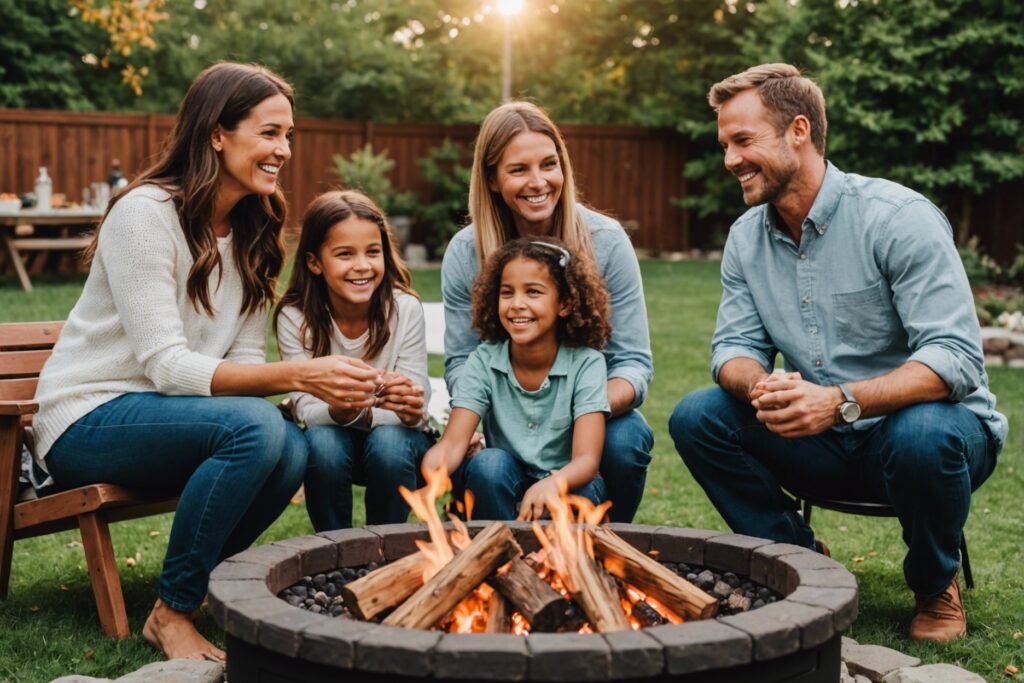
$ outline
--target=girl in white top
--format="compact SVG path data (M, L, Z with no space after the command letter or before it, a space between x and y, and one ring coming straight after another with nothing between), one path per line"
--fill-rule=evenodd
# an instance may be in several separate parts
M294 101L291 87L277 75L259 66L221 63L204 70L193 82L181 105L170 137L156 162L113 199L88 252L92 264L86 284L41 375L37 391L37 455L62 489L107 482L133 488L173 492L180 496L159 581L159 597L144 626L142 635L170 658L223 658L225 654L197 632L191 617L206 595L210 572L221 560L246 548L277 518L303 480L308 450L302 433L261 397L300 389L334 402L372 403L378 373L358 360L333 356L300 362L265 363L266 323L284 256L281 234L286 210L277 175L290 156Z
M305 483L308 515L317 531L352 527L352 483L366 483L366 522L372 524L405 522L410 510L398 492L399 486L416 489L419 460L430 445L425 414L427 378L427 357L422 305L411 288L410 274L397 253L393 236L381 210L367 196L355 191L331 191L315 199L306 211L290 286L279 304L275 322L280 352L284 360L304 360L331 354L356 358L381 371L377 393L371 406L352 403L332 404L304 391L292 392L293 417L305 424L310 458Z

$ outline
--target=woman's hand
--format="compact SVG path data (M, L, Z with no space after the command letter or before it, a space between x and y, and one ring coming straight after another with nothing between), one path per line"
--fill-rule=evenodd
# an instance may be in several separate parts
M411 379L398 373L389 372L383 377L383 382L378 389L375 407L394 411L404 426L411 427L420 423L423 418L425 404L423 387L414 383Z
M558 499L561 493L559 479L555 474L539 480L526 490L521 502L517 521L529 521L541 518L544 512L545 503Z
M353 418L361 409L373 407L375 400L375 391L381 382L382 370L371 367L361 360L342 356L332 355L301 361L302 372L299 381L299 390L313 395L332 406L347 411L353 411Z

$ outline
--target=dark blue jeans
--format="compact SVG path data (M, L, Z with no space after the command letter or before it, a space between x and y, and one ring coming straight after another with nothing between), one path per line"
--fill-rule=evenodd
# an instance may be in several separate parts
M99 407L77 421L53 445L46 458L49 470L62 490L99 482L180 495L159 584L159 597L171 607L184 613L199 608L206 594L210 571L223 559L247 548L282 512L301 483L307 460L307 445L298 427L285 421L276 407L262 398L245 397L184 397L145 392L125 394Z
M311 426L306 431L310 457L305 483L307 510L314 528L318 531L352 527L352 484L366 484L365 506L367 524L403 523L407 520L409 508L397 489L400 485L414 491L420 485L419 463L433 439L422 431L395 425L383 425L368 432L333 425Z
M600 468L600 473L607 489L607 497L613 504L607 516L614 522L632 522L643 496L647 472L654 444L654 434L641 413L634 409L622 415L609 419L606 424L606 433Z
M797 512L797 504L779 485L829 498L888 503L896 509L908 550L904 560L904 576L912 591L923 596L935 596L948 586L959 566L959 549L973 491L985 481L995 467L997 447L984 425L972 412L958 404L940 401L913 405L890 415L869 430L852 432L829 431L810 437L791 439L775 435L757 421L753 407L716 386L689 394L676 406L668 426L679 454L731 529L739 533L812 547L815 534Z
M473 493L474 501L472 517L477 520L511 520L517 517L521 499L528 488L547 474L535 471L510 452L496 448L485 448L471 458L464 460L453 477L453 494L461 499L463 491L467 489ZM599 504L606 499L605 483L601 477L597 477L571 493L585 497L595 504Z

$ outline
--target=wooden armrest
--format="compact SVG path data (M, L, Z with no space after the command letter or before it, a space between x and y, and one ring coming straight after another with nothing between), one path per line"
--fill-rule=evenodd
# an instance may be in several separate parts
M38 403L31 401L0 400L0 415L23 415L32 414L38 412L39 407Z

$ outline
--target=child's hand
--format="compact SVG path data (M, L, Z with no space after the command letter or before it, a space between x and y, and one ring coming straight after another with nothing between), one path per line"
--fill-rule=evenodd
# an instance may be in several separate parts
M357 412L374 404L375 390L381 380L382 370L370 367L362 360L333 355L302 361L302 375L300 379L300 389L315 396L333 406L343 409Z
M541 518L544 512L545 502L557 500L560 494L558 482L555 476L549 476L540 480L527 489L522 499L517 520L522 521L528 521Z
M422 421L425 402L423 387L416 384L410 379L397 373L388 372L385 377L383 384L379 387L375 407L393 411L405 426L414 426Z
M481 432L475 432L470 439L469 445L464 456L467 458L471 458L485 447L484 436Z

